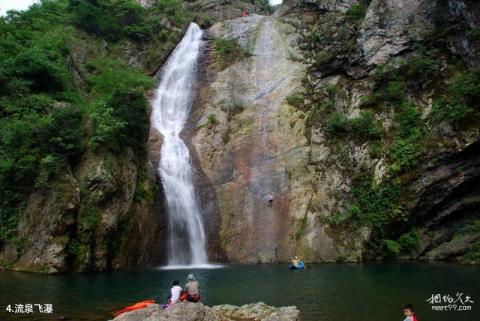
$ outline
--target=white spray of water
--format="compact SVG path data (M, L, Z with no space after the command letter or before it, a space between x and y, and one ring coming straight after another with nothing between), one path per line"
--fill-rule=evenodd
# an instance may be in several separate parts
M164 137L160 154L159 171L165 192L167 204L169 223L168 266L201 266L207 264L205 233L196 195L194 185L191 160L188 148L181 138L180 135L190 112L196 79L196 67L202 43L202 31L196 23L191 23L185 35L168 60L153 103L152 124Z

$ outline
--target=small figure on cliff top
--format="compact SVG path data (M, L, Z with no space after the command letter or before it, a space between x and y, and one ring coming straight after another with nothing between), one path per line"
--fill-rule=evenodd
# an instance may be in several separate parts
M194 275L193 274L189 274L187 278L188 281L185 286L185 293L187 294L186 299L187 301L194 302L199 302L201 299L199 289L199 284Z
M414 311L414 309L413 305L409 304L406 304L403 309L403 313L405 317L404 321L418 321L418 320Z
M273 192L269 192L267 195L267 203L269 207L272 207L273 205L273 200L274 196Z
M243 9L242 17L248 17L249 15L249 11L250 10L246 9L244 11Z

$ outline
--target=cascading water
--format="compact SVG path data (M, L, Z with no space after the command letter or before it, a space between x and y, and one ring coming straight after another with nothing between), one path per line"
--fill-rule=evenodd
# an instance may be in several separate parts
M153 102L152 125L164 136L160 156L159 171L165 192L167 204L169 224L168 266L198 266L207 264L206 243L204 230L194 186L191 160L188 149L180 136L190 111L196 79L196 66L202 43L202 31L197 24L191 23L185 35L168 60L164 69L162 78Z

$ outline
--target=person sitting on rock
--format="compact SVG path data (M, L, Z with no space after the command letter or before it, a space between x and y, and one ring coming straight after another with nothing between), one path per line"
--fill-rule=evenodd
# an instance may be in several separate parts
M172 305L179 302L180 300L180 296L182 292L182 289L179 284L181 283L177 280L174 280L172 284L171 292L170 296L170 300L169 305Z
M249 10L247 9L245 9L242 14L242 17L248 17L249 15Z
M199 284L194 275L193 274L189 274L187 278L188 281L185 286L185 289L188 294L187 299L190 302L199 302L201 299L199 289Z

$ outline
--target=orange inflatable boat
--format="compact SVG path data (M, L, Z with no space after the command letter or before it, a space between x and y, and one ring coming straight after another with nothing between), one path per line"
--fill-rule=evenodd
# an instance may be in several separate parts
M136 310L147 307L150 303L151 304L155 303L155 300L146 300L134 304L130 306L128 306L121 310L117 311L115 315L116 317L126 312Z

